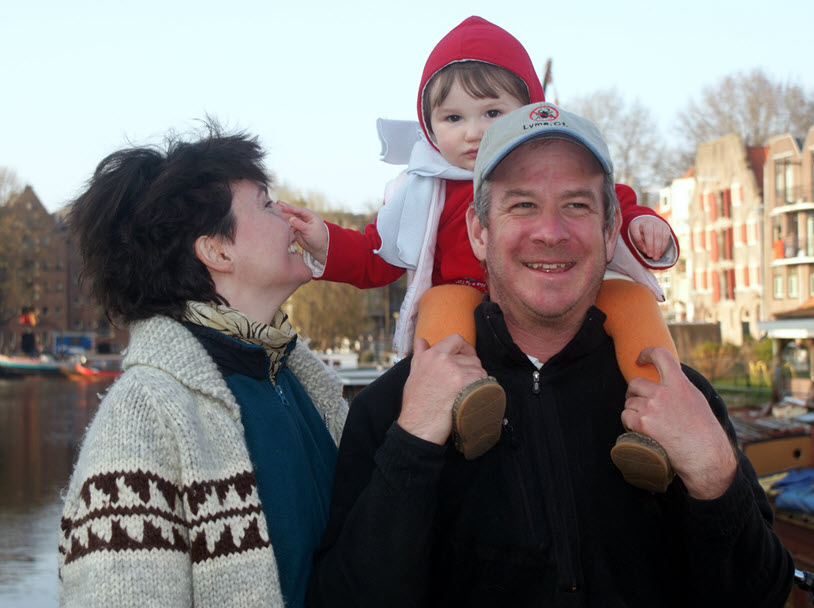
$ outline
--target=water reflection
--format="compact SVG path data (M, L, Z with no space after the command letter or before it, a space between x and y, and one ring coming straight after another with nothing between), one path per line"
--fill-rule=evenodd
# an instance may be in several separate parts
M61 379L42 378L21 380L0 380L0 608L13 607L49 608L57 605L57 552L59 521L62 507L60 493L66 486L86 428L96 411L99 401L98 394L106 390L107 384L83 383Z

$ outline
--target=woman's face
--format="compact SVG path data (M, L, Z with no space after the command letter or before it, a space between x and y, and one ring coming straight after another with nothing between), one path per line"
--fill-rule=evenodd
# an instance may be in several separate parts
M251 310L269 308L274 313L297 288L310 280L312 276L311 270L305 265L286 217L281 213L279 205L269 197L266 186L246 179L232 184L232 211L236 219L236 228L234 242L226 245L233 268L229 282L231 294L223 294L234 307L251 316ZM255 320L267 321L254 315Z

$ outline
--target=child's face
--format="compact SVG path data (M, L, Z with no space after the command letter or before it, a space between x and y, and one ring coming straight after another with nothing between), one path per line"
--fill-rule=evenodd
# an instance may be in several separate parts
M457 80L451 88L445 100L431 111L431 126L434 137L434 141L445 160L454 166L473 171L479 146L485 130L495 119L525 105L513 96L502 90L497 98L478 99L470 96Z

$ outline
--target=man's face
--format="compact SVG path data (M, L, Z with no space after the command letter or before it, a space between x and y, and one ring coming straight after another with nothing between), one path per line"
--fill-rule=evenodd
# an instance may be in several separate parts
M488 229L482 226L470 207L467 217L470 239L476 256L486 263L488 285L491 299L500 305L508 323L529 331L541 324L567 330L579 328L590 305L594 304L607 262L612 258L619 228L619 217L617 212L616 228L604 233L603 173L596 159L581 146L560 139L546 139L523 144L508 155L493 172L490 179L491 197Z

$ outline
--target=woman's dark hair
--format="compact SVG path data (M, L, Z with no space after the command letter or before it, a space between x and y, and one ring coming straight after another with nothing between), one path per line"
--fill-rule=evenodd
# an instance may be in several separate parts
M181 320L187 300L194 300L229 304L217 292L207 269L194 253L195 240L202 235L221 236L232 241L235 235L235 218L231 211L232 194L230 184L246 179L268 186L269 180L263 165L264 153L256 138L242 133L224 134L218 125L210 121L206 123L206 135L191 142L171 135L163 148L157 146L135 147L120 150L101 160L84 192L70 205L67 223L77 242L84 264L82 280L89 283L91 294L105 310L110 320L128 322L160 314Z

